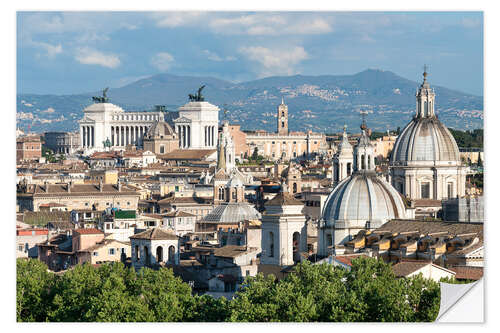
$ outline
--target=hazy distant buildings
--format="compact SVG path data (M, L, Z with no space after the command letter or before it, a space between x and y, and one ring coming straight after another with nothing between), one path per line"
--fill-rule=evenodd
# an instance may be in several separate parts
M44 142L43 146L51 150L57 154L71 154L79 148L80 144L80 134L77 132L46 132L44 135Z
M261 130L246 134L247 149L247 155L251 156L257 148L257 153L271 160L288 160L300 157L308 156L313 153L318 153L322 150L326 151L326 138L324 134L314 133L312 131L302 132L289 132L288 125L288 108L282 99L282 103L277 107L277 133L271 133Z

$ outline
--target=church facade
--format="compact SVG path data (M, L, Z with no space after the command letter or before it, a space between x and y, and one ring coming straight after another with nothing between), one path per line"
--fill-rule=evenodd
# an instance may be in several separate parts
M316 133L311 131L303 132L290 132L288 127L289 123L288 107L282 98L281 104L277 106L277 128L276 133L271 133L264 131L258 131L246 134L247 154L250 157L257 148L258 153L268 159L275 161L280 159L284 160L288 160L310 155L314 153L319 153L326 150L326 138L324 134Z
M427 81L427 74L426 70L423 74L424 79L416 94L417 109L416 114L403 130L396 140L390 161L390 173L392 185L401 193L410 199L428 199L439 200L460 197L465 195L466 167L462 166L458 147L451 133L439 120L435 112L435 93Z

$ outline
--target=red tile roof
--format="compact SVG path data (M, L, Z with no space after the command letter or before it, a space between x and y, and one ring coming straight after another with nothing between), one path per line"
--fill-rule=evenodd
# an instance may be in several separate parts
M483 275L483 267L461 266L456 266L458 267L453 267L449 269L453 271L456 273L455 279L479 280Z
M100 230L93 228L86 228L84 229L78 229L74 230L75 233L82 234L102 234L104 233Z

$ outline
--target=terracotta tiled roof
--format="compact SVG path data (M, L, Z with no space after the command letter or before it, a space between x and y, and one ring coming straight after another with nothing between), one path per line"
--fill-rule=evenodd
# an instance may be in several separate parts
M118 157L115 153L107 152L96 152L90 156L90 159L114 159L114 158Z
M46 185L35 185L34 191L36 195L55 194L61 194L76 195L84 193L91 193L96 194L101 193L98 185L90 184L73 184L70 189L70 192L68 192L68 184L50 184ZM117 186L110 184L103 184L103 193L119 193L121 192L130 194L136 191L135 189L126 185L121 186L121 191L118 191Z
M163 204L183 204L181 203L190 204L213 204L213 199L211 198L199 197L169 197L158 201L158 204L162 205Z
M392 269L396 277L405 277L414 272L426 266L432 264L429 262L407 261L402 261L392 266Z
M177 236L173 233L172 232L163 230L159 228L152 228L140 233L134 235L129 237L131 239L137 239L158 240L178 240L178 236Z
M216 151L216 149L178 149L166 154L159 156L163 159L184 160L201 160L205 158Z
M183 211L175 211L173 212L172 212L165 214L165 216L170 217L193 217L197 216Z
M80 235L87 234L102 234L104 233L100 230L93 228L86 228L84 229L76 229L75 228L74 233L82 234Z
M483 277L483 267L461 266L458 266L450 268L450 270L454 271L456 274L455 278L457 279L478 280Z
M335 256L335 260L343 264L350 266L352 266L352 260L363 256L366 257L367 257L366 255L362 254L356 254L358 255L340 256Z
M450 222L432 221L399 220L398 220L391 220L373 232L380 232L399 233L412 231L413 232L417 232L421 234L430 234L443 232L452 235L458 235L463 234L476 233L480 239L482 239L483 231L483 224L477 223Z
M243 255L249 252L250 251L254 251L258 249L256 248L243 246L231 245L227 245L222 247L216 248L214 248L213 252L214 256L220 257L233 258Z

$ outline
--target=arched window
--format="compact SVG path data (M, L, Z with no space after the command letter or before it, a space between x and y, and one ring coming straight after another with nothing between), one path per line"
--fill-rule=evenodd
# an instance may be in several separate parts
M361 169L364 170L365 168L365 156L363 153L361 156Z
M144 246L144 250L145 264L148 265L150 264L150 257L149 250L147 246Z
M293 249L293 258L294 262L296 262L300 261L300 253L299 255L300 249L300 233L298 232L294 232L293 235L293 241L292 245Z
M162 262L163 260L163 248L160 246L159 245L156 249L156 259L158 263Z
M293 193L297 193L297 183L294 182L293 185Z
M168 250L168 261L171 263L175 263L175 253L176 251L175 246L171 245Z
M273 232L269 232L269 251L268 256L270 257L274 257L274 236Z
M369 154L367 157L368 167L368 169L371 169L371 159Z
M427 101L424 101L424 116L427 116L428 114L428 106Z
M331 251L333 248L333 238L331 234L327 234L326 237L326 248L327 252L329 250Z
M347 176L350 176L351 175L351 171L352 167L351 163L347 163Z
M139 261L140 257L140 253L139 246L137 245L135 245L135 260L138 261Z

